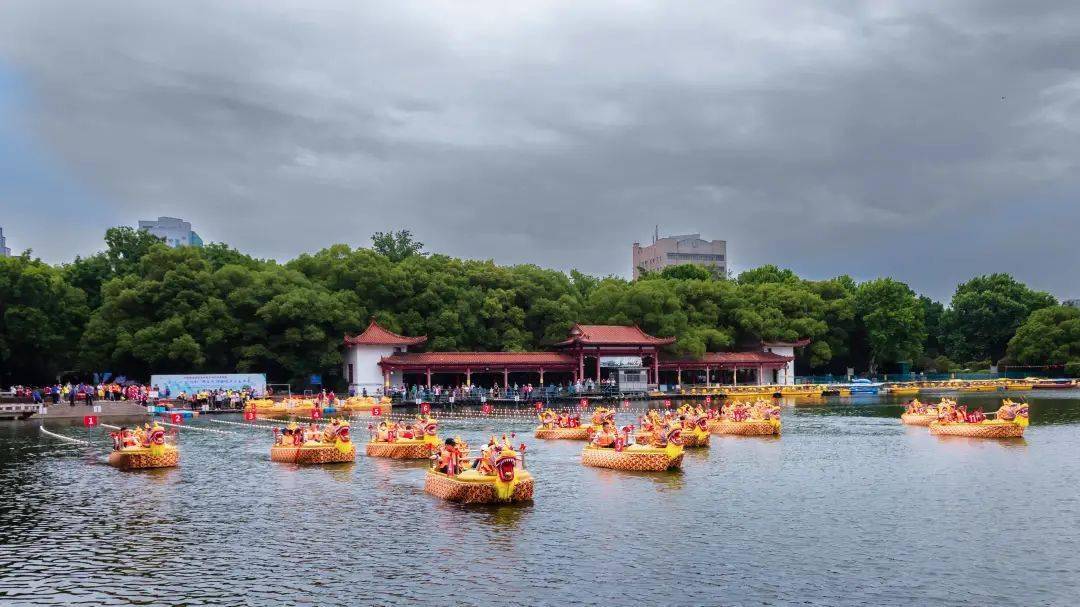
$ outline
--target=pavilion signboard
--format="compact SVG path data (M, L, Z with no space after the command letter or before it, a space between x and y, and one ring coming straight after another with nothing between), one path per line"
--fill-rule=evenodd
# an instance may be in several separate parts
M600 366L604 368L643 368L643 361L641 356L600 356Z

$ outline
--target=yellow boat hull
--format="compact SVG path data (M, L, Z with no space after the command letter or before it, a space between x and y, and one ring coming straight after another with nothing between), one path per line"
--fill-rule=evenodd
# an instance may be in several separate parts
M273 446L270 453L271 461L282 463L293 463L303 465L317 465L322 464L351 462L355 461L356 451L355 446L350 443L349 448L344 450L340 450L337 446L325 444L293 446Z
M998 422L994 419L986 422L976 423L948 423L932 422L929 426L930 434L942 436L957 436L977 438L991 438L995 439L1008 438L1017 438L1023 436L1025 427L1023 425L1009 422Z
M583 450L581 458L582 464L588 466L630 471L658 471L675 470L681 468L684 453L681 447L671 450L666 448L644 447L632 445L619 452L612 448L600 448L589 445Z
M176 467L179 463L179 450L174 446L166 445L160 453L154 454L149 448L127 449L110 453L108 460L110 465L122 470Z
M453 478L434 470L428 470L425 480L425 492L451 502L465 504L484 504L526 502L533 500L534 480L530 473L524 470L517 470L508 499L500 499L497 487L498 477L473 475L466 473Z

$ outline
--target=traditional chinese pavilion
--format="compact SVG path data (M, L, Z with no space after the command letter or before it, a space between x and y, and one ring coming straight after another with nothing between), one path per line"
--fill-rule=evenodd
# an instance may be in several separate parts
M643 369L649 383L659 384L661 379L678 385L695 373L697 383L793 383L793 348L809 342L763 344L761 351L708 353L700 359L663 359L662 348L675 342L675 337L653 337L637 326L575 324L565 339L546 352L415 352L408 349L426 344L427 336L409 337L390 332L372 321L362 334L345 337L346 350L344 372L351 388L373 394L386 386L408 383L458 385L472 385L475 378L487 383L500 383L505 387L513 383L542 385L546 383L592 379L598 382L611 373L627 369Z

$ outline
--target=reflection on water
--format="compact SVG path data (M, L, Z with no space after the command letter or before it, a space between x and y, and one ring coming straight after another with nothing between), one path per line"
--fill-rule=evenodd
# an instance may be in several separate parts
M40 437L34 422L0 424L0 556L0 602L6 605L174 603L193 605L282 604L586 604L623 602L630 596L655 604L908 604L987 605L1074 604L1080 542L1065 522L1080 519L1076 490L1080 475L1080 394L1042 394L1027 393L1033 418L1025 439L1005 441L930 436L927 430L898 424L904 398L870 397L797 400L784 408L781 437L712 437L711 448L687 450L682 473L638 473L583 467L579 461L583 442L530 440L531 422L447 421L442 431L480 445L490 433L515 432L529 444L527 466L537 478L536 501L532 505L463 507L438 500L422 492L426 463L360 457L352 464L307 468L268 461L269 431L239 428L232 437L181 430L181 468L122 473L106 465L107 432L61 423L56 431L96 442L90 449ZM970 406L996 409L1001 394L973 394L959 399ZM619 423L633 423L639 413L625 412Z

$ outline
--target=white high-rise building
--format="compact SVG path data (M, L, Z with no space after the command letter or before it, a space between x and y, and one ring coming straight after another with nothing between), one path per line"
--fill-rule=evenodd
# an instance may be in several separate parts
M6 245L6 239L3 234L3 229L4 228L0 227L0 256L10 256L11 252L9 248Z
M164 239L165 243L171 247L192 246L201 247L204 243L197 233L192 231L190 223L179 218L165 217L160 217L156 220L139 220L139 229Z

